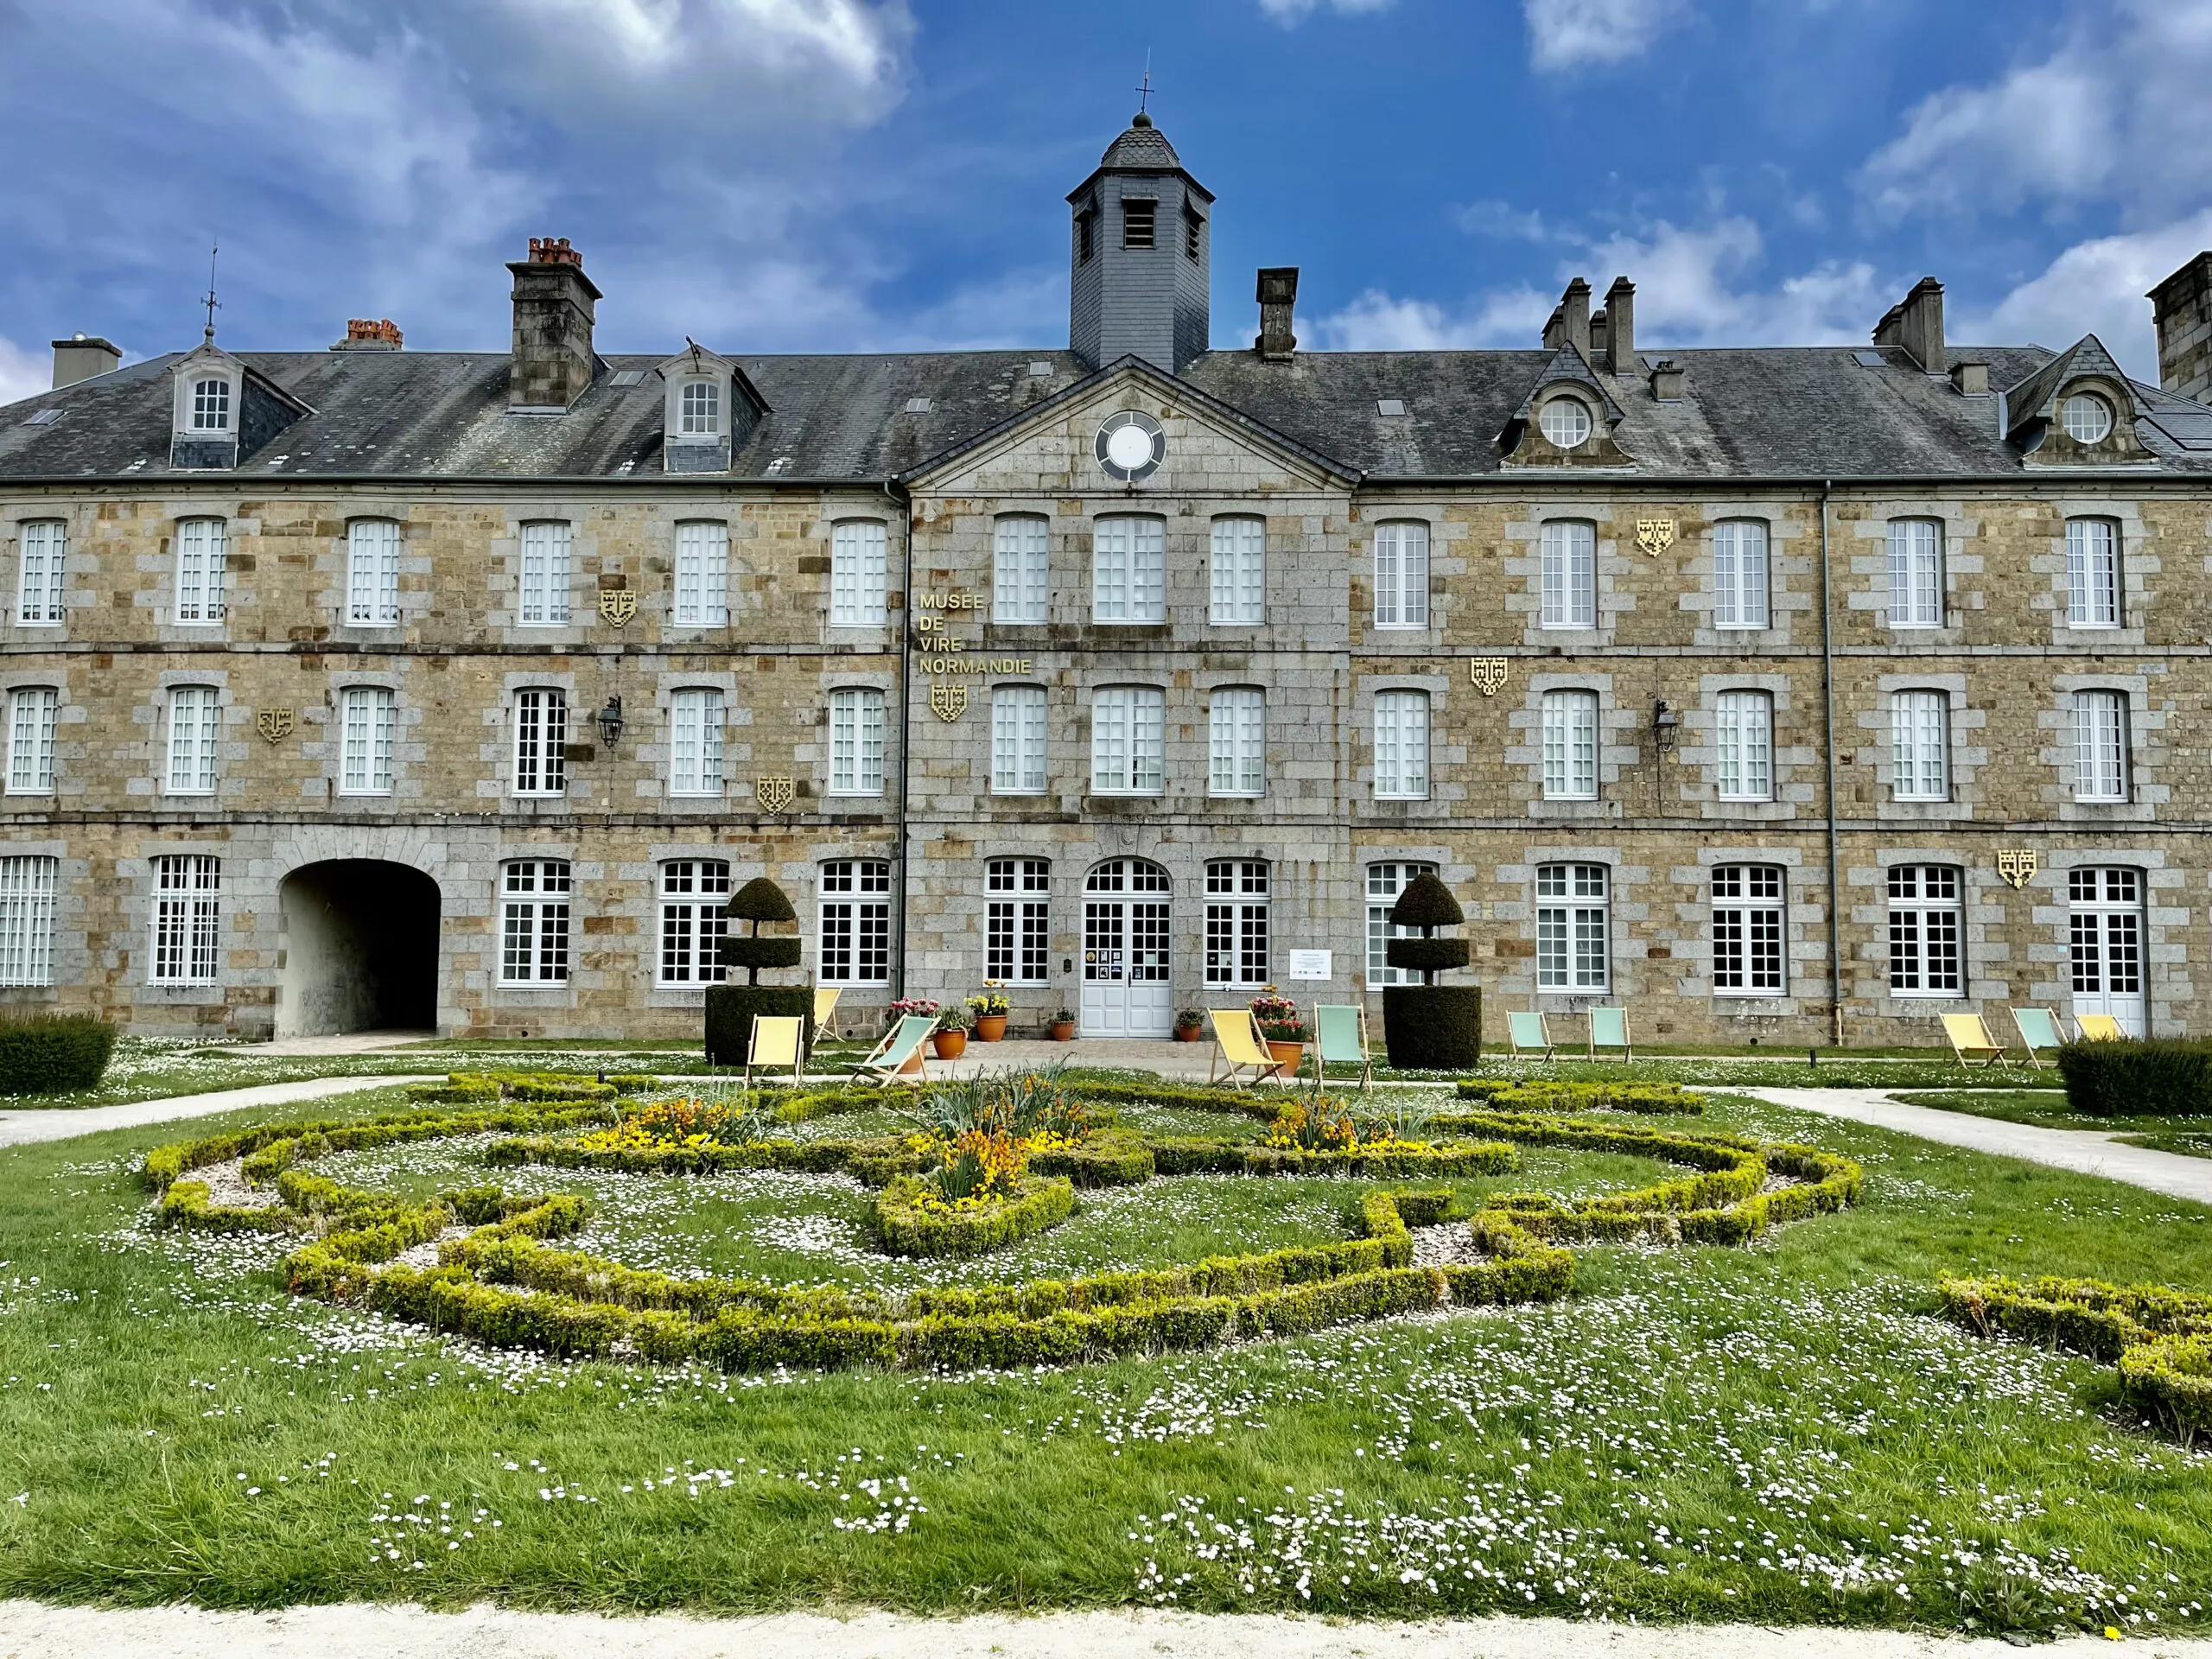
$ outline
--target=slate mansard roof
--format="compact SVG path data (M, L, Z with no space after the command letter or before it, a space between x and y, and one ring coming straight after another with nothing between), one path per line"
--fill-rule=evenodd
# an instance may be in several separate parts
M1245 351L1213 351L1189 364L1181 378L1195 390L1360 480L1443 480L1530 474L1548 480L1983 479L2024 475L2031 466L2006 431L2005 390L2039 391L2062 356L2039 346L1950 349L1949 361L1987 363L1992 396L1965 396L1897 348L1815 347L1648 351L1685 373L1680 400L1658 402L1649 376L1594 377L1622 413L1611 435L1630 464L1602 470L1515 468L1500 452L1498 435L1527 406L1560 355L1554 349L1388 353L1306 353L1279 363ZM89 482L162 477L652 480L663 481L664 386L658 356L603 356L589 388L565 414L510 415L508 354L385 352L237 353L238 359L309 410L231 469L171 469L172 353L26 399L0 411L0 480ZM1065 349L918 354L731 356L769 406L722 473L689 475L693 480L880 483L912 472L1121 366L1097 371ZM2130 381L2146 476L2212 474L2212 410L2157 388ZM1386 399L1403 404L1403 416L1378 412Z

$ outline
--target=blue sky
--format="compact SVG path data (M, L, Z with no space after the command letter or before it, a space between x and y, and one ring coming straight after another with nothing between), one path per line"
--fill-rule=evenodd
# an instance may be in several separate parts
M354 315L391 315L418 348L505 349L508 261L533 233L570 237L601 287L603 350L674 350L686 335L728 353L1061 344L1065 339L1065 196L1127 120L1149 50L1159 123L1217 200L1214 252L1216 344L1249 343L1255 266L1298 264L1303 343L1351 349L1531 343L1567 276L1637 281L1640 341L1651 346L1854 340L1923 273L1947 283L1952 339L2064 343L2093 330L2137 373L2156 377L2145 288L2212 239L2212 0L0 0L0 402L45 386L53 335L104 333L136 358L194 344L210 238L222 241L220 338L238 348L321 348Z

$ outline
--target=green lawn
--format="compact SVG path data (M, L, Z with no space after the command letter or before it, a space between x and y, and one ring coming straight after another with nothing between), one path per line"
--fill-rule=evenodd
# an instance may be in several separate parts
M2212 1211L2151 1193L1722 1098L1699 1124L1808 1141L1860 1158L1868 1175L1859 1209L1785 1229L1753 1250L1590 1249L1571 1302L1361 1326L1293 1342L1037 1374L939 1376L868 1372L743 1378L468 1351L286 1294L268 1274L278 1242L149 1232L131 1163L149 1145L219 1128L219 1120L0 1151L0 1596L251 1605L365 1597L576 1607L750 1610L853 1601L933 1611L1134 1603L1414 1614L1502 1609L1782 1623L1848 1621L2044 1630L2063 1620L2198 1626L2212 1598L2212 1484L2204 1459L2113 1418L2109 1374L2088 1363L1968 1338L1928 1315L1939 1271L2081 1274L2212 1289ZM750 1268L808 1281L912 1283L861 1245L853 1190L830 1178L671 1179L531 1170L499 1173L601 1200L590 1247L677 1272ZM1351 1182L1181 1180L1102 1199L988 1268L931 1267L974 1278L1341 1235L1361 1188ZM434 1186L468 1149L450 1142L345 1155L322 1167L396 1185ZM1649 1178L1654 1165L1532 1152L1516 1184L1577 1192ZM394 1103L386 1090L346 1098L326 1116L358 1116Z

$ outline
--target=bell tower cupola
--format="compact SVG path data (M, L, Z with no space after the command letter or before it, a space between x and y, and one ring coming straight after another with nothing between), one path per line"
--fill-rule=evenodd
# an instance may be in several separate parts
M1071 349L1096 367L1132 353L1175 374L1209 347L1211 194L1190 175L1148 114L1141 111L1106 151L1095 172L1067 198L1072 210Z

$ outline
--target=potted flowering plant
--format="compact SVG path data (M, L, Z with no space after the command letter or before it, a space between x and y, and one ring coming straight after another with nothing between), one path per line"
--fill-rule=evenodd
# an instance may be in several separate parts
M1009 1001L1003 994L988 988L983 994L969 997L966 1003L969 1013L973 1016L976 1039L982 1042L997 1042L1004 1039L1010 1009Z
M1199 1039L1205 1026L1205 1010L1198 1007L1187 1007L1179 1011L1174 1023L1173 1035L1176 1041L1192 1042Z
M973 1017L963 1005L945 1006L938 1014L931 1036L932 1047L938 1058L944 1059L956 1058L964 1052Z
M1049 1022L1049 1033L1051 1039L1058 1042L1072 1041L1076 1034L1077 1018L1073 1011L1063 1007L1054 1012Z
M1298 1006L1293 999L1280 995L1271 985L1251 1001L1250 1007L1273 1058L1282 1063L1294 1074L1300 1065L1308 1032Z
M916 997L899 999L889 1004L886 1011L886 1026L895 1026L901 1019L910 1016L923 1016L935 1020L942 1006L933 999ZM901 1075L919 1074L922 1069L919 1051L901 1071Z

